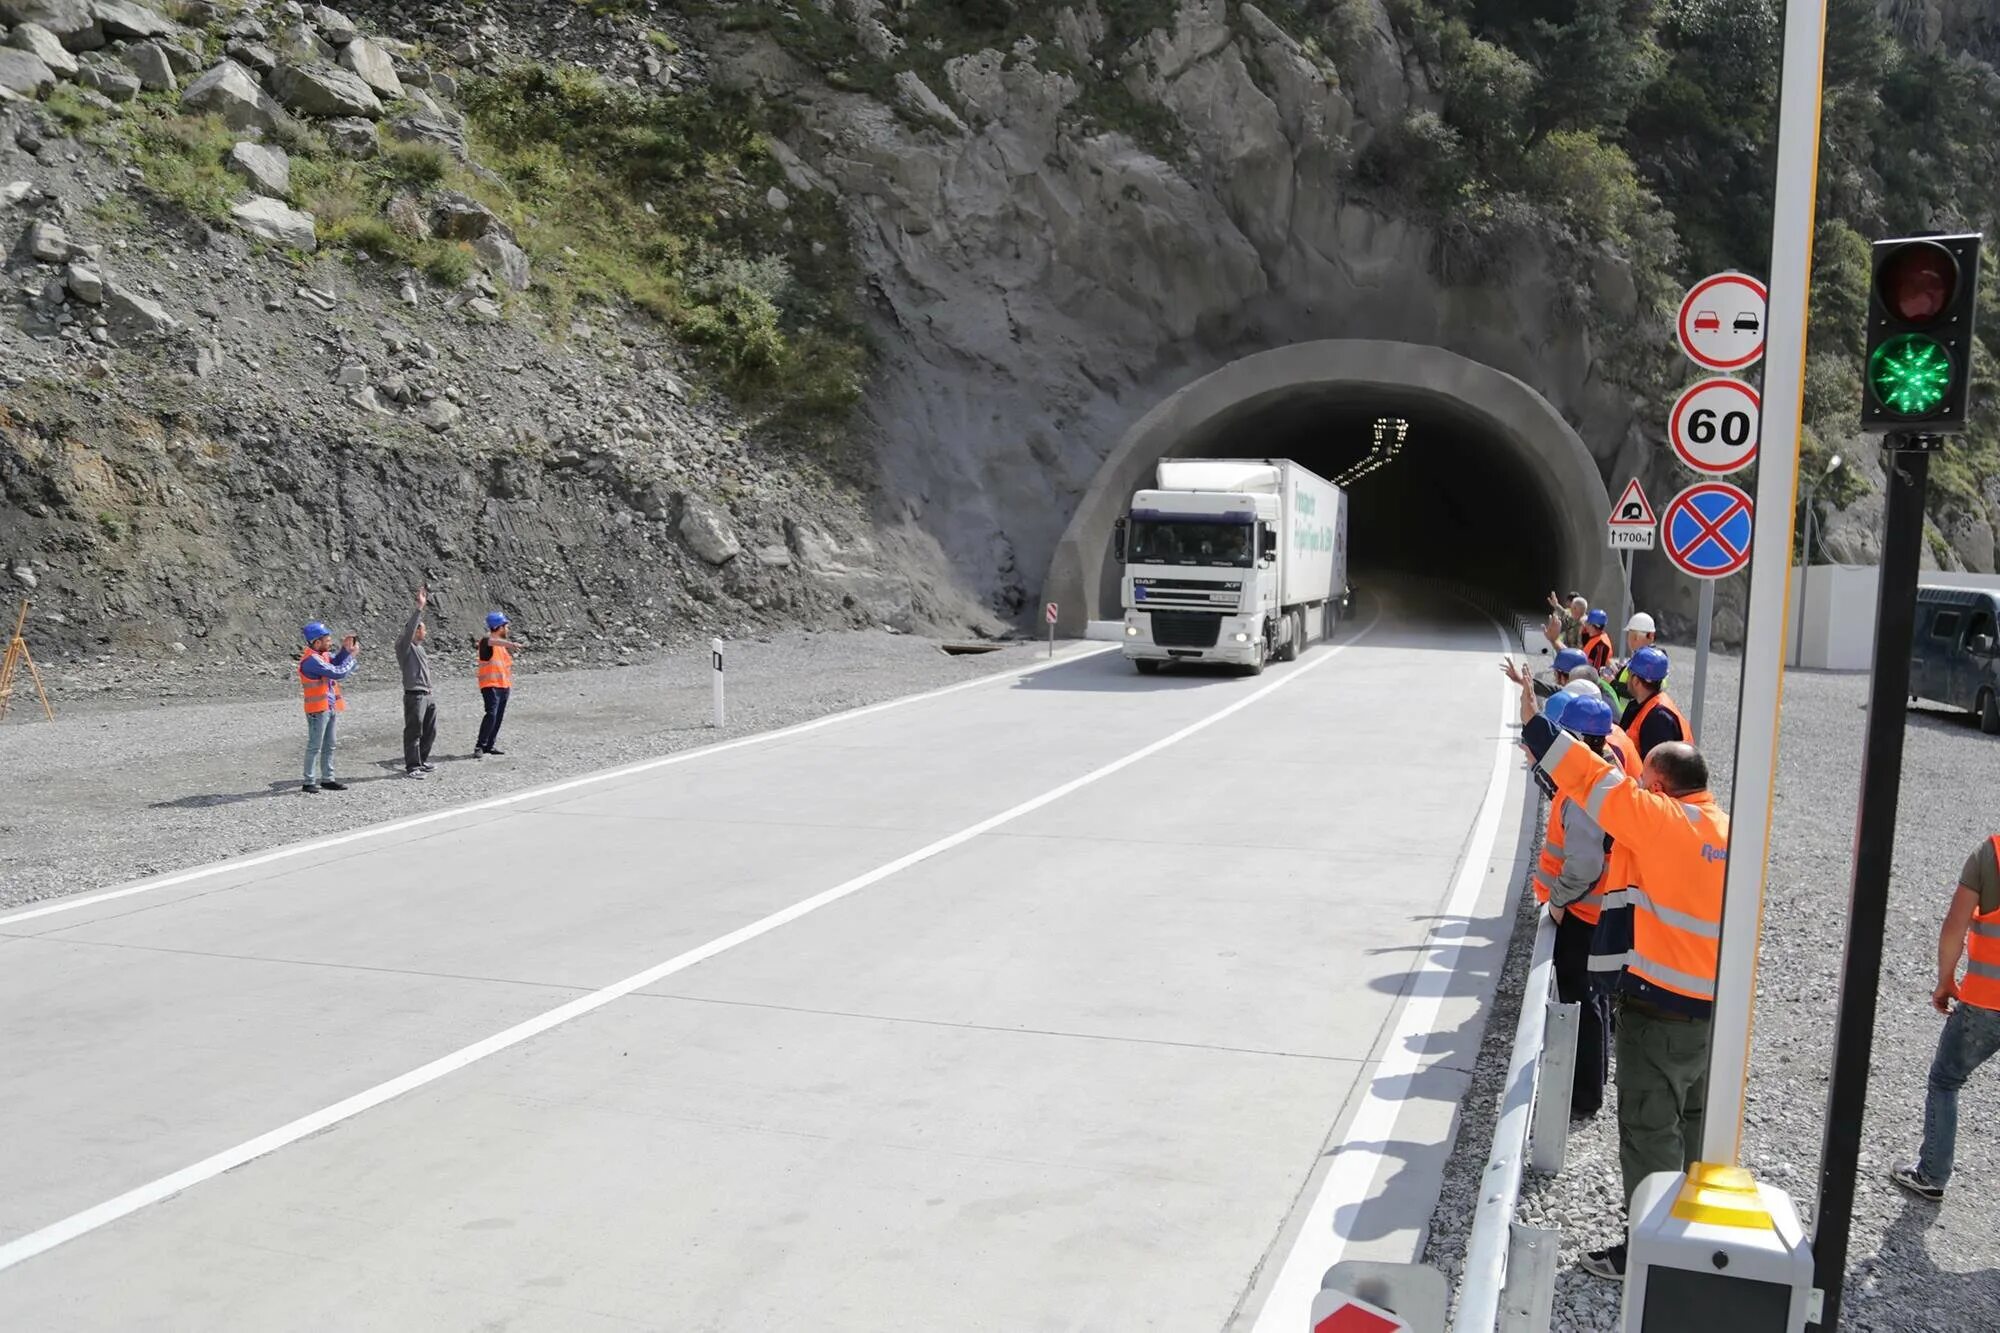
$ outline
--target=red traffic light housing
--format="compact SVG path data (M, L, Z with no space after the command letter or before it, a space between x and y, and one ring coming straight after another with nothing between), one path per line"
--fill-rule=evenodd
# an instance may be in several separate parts
M1863 429L1927 435L1963 431L1968 403L1981 237L1977 234L1888 239L1874 242L1861 421Z

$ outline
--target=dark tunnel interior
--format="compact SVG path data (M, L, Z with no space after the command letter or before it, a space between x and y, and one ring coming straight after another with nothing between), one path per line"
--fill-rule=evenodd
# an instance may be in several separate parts
M1287 457L1333 481L1396 441L1395 421L1408 422L1400 446L1385 462L1349 479L1350 562L1356 583L1374 574L1395 573L1445 578L1477 588L1502 604L1533 607L1560 582L1566 562L1554 505L1524 454L1465 406L1391 391L1342 386L1339 390L1307 387L1247 404L1180 442L1173 454L1196 457ZM1384 448L1376 449L1377 420L1387 421Z

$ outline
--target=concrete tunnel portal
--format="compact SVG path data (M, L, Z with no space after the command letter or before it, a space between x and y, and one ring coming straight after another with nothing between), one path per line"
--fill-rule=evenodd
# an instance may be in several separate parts
M1515 377L1436 346L1363 340L1326 340L1282 347L1233 361L1172 393L1125 432L1106 458L1073 515L1053 557L1044 599L1058 603L1062 631L1081 635L1088 621L1120 618L1119 567L1112 555L1112 530L1135 490L1151 485L1156 462L1165 457L1288 457L1323 476L1337 480L1376 449L1378 419L1409 424L1395 457L1350 482L1350 563L1356 585L1384 572L1446 579L1475 588L1493 605L1532 610L1550 589L1577 590L1617 612L1618 574L1603 533L1610 500L1597 464L1576 432L1544 397Z

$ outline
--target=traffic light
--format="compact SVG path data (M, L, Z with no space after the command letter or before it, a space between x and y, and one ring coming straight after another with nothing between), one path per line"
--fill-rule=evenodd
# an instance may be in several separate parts
M1861 423L1865 430L1932 434L1964 431L1971 374L1981 235L1971 234L1878 240L1873 245L1873 281L1870 292Z

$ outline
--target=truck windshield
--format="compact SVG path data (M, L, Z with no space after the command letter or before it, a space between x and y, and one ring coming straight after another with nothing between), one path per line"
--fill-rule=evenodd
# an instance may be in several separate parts
M1248 524L1211 521L1197 518L1135 518L1131 525L1128 561L1132 563L1250 568L1252 564L1252 527Z

